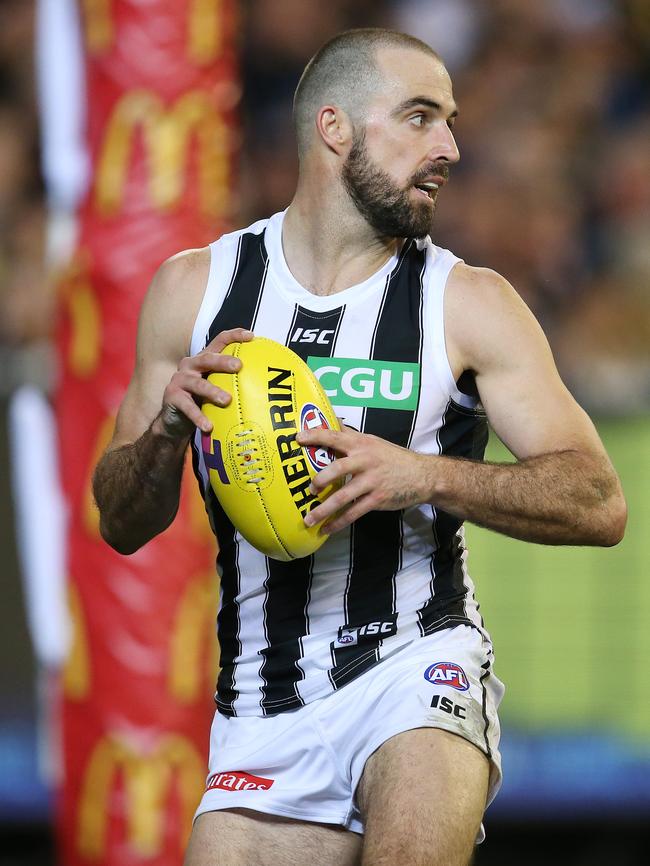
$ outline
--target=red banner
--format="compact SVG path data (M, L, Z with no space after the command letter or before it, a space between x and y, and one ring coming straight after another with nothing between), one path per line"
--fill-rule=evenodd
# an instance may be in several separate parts
M236 108L239 97L235 63L235 0L81 0L86 55L88 140L93 166L93 184L80 212L80 238L77 254L62 282L59 339L62 375L57 401L62 471L69 512L69 577L73 638L63 686L63 739L65 782L60 800L59 821L62 861L67 866L170 866L180 864L192 815L205 782L207 743L216 666L214 632L217 584L213 566L214 546L191 472L186 470L179 514L171 528L131 557L120 557L101 541L89 483L95 463L110 437L115 414L133 369L137 315L147 286L160 261L181 249L204 245L228 228L232 207L237 139Z

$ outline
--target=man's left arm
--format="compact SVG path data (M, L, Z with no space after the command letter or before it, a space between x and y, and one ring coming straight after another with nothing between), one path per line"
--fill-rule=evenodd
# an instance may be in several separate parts
M334 449L341 456L314 478L313 487L320 491L333 481L348 476L348 482L308 516L308 524L328 520L325 530L334 533L370 510L398 510L424 501L463 519L519 539L550 544L586 544L612 546L622 539L626 521L626 507L620 483L593 425L562 383L541 327L511 286L496 273L459 264L451 275L445 303L445 328L450 365L457 378L464 369L472 370L492 428L517 459L517 463L495 464L454 457L422 455L357 431L312 431L299 434L301 444L320 444Z

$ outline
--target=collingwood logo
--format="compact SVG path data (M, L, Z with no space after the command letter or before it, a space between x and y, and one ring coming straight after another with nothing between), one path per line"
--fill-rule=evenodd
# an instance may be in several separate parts
M417 409L420 379L420 364L345 358L328 358L309 356L307 362L333 404L338 405L370 407L393 409L412 410Z

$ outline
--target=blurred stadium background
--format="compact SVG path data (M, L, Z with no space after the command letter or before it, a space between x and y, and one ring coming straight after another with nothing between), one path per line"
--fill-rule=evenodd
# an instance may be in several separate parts
M544 549L470 528L470 567L496 648L498 673L508 687L503 707L505 788L487 816L488 840L478 856L478 864L639 864L647 861L650 807L650 583L647 579L650 517L650 2L641 0L331 0L241 0L241 172L233 226L242 226L284 207L291 197L296 171L290 116L291 95L305 62L328 37L350 26L390 26L423 37L447 59L461 111L457 130L462 159L438 208L434 239L473 263L495 268L511 280L544 325L565 381L595 420L623 481L631 511L625 542L613 550ZM45 261L47 210L39 158L39 127L34 84L34 0L3 0L0 7L0 486L3 605L0 611L0 864L53 864L52 797L37 772L37 671L28 631L15 538L7 434L7 404L18 386L31 382L50 393L58 369L51 339L57 298ZM507 458L498 442L490 443L492 458Z

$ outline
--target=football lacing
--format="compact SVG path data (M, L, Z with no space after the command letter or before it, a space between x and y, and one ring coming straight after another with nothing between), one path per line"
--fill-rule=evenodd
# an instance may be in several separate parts
M252 484L261 483L264 479L263 473L260 473L261 465L262 461L256 456L258 449L255 445L255 441L252 430L243 430L236 433L236 437L240 440L238 443L239 449L236 455L242 462L238 463L242 471L242 475L245 476L246 483Z

